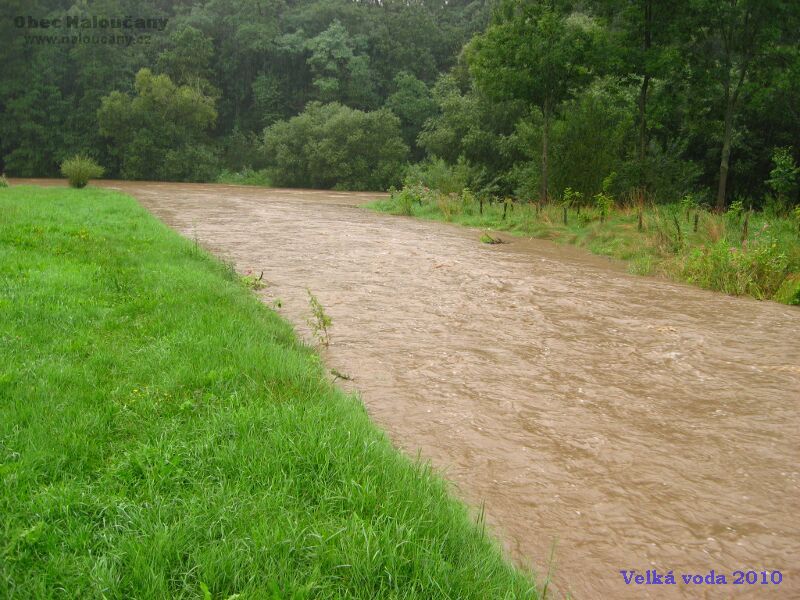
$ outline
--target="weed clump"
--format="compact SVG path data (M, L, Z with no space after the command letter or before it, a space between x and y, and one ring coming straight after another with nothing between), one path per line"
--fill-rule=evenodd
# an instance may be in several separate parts
M322 305L314 294L307 288L312 315L307 321L314 337L323 347L328 347L330 342L330 335L329 330L332 325L332 319L324 310Z
M263 280L263 270L257 277L252 271L248 271L246 274L240 277L240 281L248 288L255 291L267 287Z
M501 238L494 237L487 232L483 232L480 238L480 242L487 244L501 244L502 242Z
M89 180L101 177L104 172L104 168L99 165L91 158L84 155L76 155L71 158L65 160L61 165L61 172L68 180L70 187L77 188L82 188L86 186Z

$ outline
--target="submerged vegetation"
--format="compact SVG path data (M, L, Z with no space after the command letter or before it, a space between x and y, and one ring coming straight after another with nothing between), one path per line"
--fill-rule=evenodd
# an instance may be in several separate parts
M370 421L361 402L332 387L317 354L297 340L289 324L261 304L235 272L162 225L129 197L101 189L71 190L16 186L0 191L0 385L0 596L9 598L88 597L151 598L537 598L529 577L513 568L432 470L401 455Z
M311 316L307 319L307 323L311 329L313 337L324 347L328 347L330 343L330 329L333 323L331 317L325 312L324 308L316 296L309 290L307 290L311 312Z
M384 212L452 222L483 229L504 230L517 235L549 239L584 247L595 253L628 261L630 272L644 275L655 274L735 295L747 295L760 299L772 299L788 304L800 304L800 210L784 215L745 210L739 202L722 215L697 204L689 195L679 203L663 205L645 204L641 198L629 197L618 203L606 192L599 193L592 204L580 201L581 196L568 192L561 201L544 204L496 199L478 199L469 191L446 194L419 184L411 184L398 191L394 191L388 199L375 202L371 207ZM493 243L496 238L485 232L480 237L482 242Z

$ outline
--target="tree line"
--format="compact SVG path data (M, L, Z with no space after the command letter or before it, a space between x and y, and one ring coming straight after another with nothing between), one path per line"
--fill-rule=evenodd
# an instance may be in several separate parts
M93 157L115 178L212 181L223 171L265 170L274 184L375 190L401 183L404 177L443 171L472 190L533 200L561 197L567 189L588 199L610 185L616 195L671 201L690 195L720 209L735 200L756 207L774 201L768 181L778 161L794 169L800 149L800 4L787 0L498 0L416 0L361 2L342 0L77 0L10 0L9 18L0 21L0 60L5 68L0 84L0 170L19 176L55 175L62 160L80 151ZM135 45L35 43L30 37L44 32L15 26L13 15L168 18L166 30L153 33L148 43ZM780 202L798 203L796 186L781 195Z

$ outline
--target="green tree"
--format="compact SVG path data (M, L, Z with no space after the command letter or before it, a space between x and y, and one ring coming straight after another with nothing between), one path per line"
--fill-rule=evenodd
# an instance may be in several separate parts
M492 100L473 88L463 93L455 76L445 75L439 79L433 87L432 94L437 107L437 113L427 120L417 139L418 145L430 155L445 159L452 166L462 157L471 164L482 166L486 171L484 179L494 179L510 168L514 158L508 155L504 146L505 137L513 133L516 122L527 113L523 102L512 100Z
M598 79L576 97L565 104L562 119L555 124L553 146L553 178L556 194L568 186L589 199L602 191L603 178L612 172L619 171L626 161L629 150L636 142L639 131L635 131L634 107L640 97L634 86L609 77Z
M213 159L213 152L204 148L208 129L213 125L217 115L213 98L206 96L196 88L185 85L176 86L166 74L155 75L148 69L142 69L137 73L134 84L135 96L116 91L103 98L97 116L101 135L110 139L117 150L123 176L132 179L204 179L212 170L209 164Z
M792 196L796 193L798 185L798 175L800 175L800 171L791 152L791 148L776 148L773 154L773 159L774 167L770 173L767 183L774 192L780 205L784 206L788 205Z
M416 140L426 120L434 115L436 111L436 105L430 90L426 84L407 71L401 71L394 79L395 90L388 98L385 106L400 118L404 140L414 151L413 157L417 159L421 158L420 150L416 145Z
M480 89L492 98L524 100L539 109L542 117L540 197L544 202L548 195L548 173L550 127L560 104L570 96L574 88L587 80L592 72L584 61L591 41L591 23L580 15L564 16L546 4L529 2L522 0L504 0L498 8L493 23L485 33L473 39L468 50L470 71Z
M264 151L271 173L271 179L276 185L363 190L382 190L399 183L409 150L402 139L399 119L388 108L366 113L337 103L324 104L313 102L299 115L288 120L275 123L264 131Z
M718 211L722 211L726 203L732 146L743 95L754 82L754 75L766 75L768 70L758 68L764 64L767 55L780 36L782 19L786 17L787 3L782 0L692 0L688 14L690 26L686 29L693 32L691 60L693 67L699 75L701 84L706 85L713 82L719 82L716 106L720 107L722 125L718 180L715 205Z
M307 61L313 75L313 84L318 93L318 98L324 102L341 101L362 108L368 108L374 105L376 98L373 89L373 80L368 55L356 53L356 46L363 44L363 40L353 39L339 21L335 20L326 30L307 42L307 48L311 53Z
M205 85L212 74L210 66L213 55L213 44L212 39L201 31L186 24L171 35L169 40L170 46L158 56L157 63L159 70L169 76L171 80L177 84L200 85Z

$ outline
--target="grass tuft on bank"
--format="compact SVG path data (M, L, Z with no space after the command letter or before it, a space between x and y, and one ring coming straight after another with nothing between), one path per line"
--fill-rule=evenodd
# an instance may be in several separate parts
M411 185L391 194L389 198L373 202L368 207L381 212L456 223L485 230L507 231L515 235L547 239L586 248L593 253L627 261L630 272L643 275L658 275L734 295L747 295L759 299L771 299L787 304L800 305L800 210L783 218L759 212L747 213L739 204L724 214L716 214L697 206L674 205L575 207L554 202L542 206L510 201L482 201L469 192L446 194L418 185Z
M10 598L534 598L530 577L513 568L435 473L398 453L369 419L361 403L335 389L326 379L317 354L297 340L290 326L256 299L233 271L157 221L129 197L99 189L74 190L18 186L0 190L0 558L0 596Z

